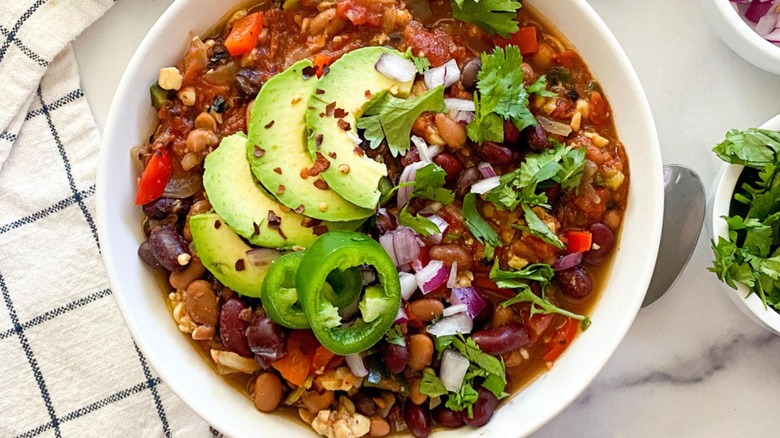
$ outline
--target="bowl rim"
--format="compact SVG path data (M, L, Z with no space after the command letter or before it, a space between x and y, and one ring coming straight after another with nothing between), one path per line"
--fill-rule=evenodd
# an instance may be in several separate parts
M780 47L768 41L762 37L753 29L750 26L733 6L729 0L713 0L711 1L730 27L740 38L749 43L768 57L773 59L780 64Z
M713 240L720 237L728 239L728 226L723 216L728 216L731 202L736 185L744 166L735 164L723 163L721 173L713 198L711 221ZM748 316L760 325L780 335L780 313L769 308L765 308L763 303L758 295L754 293L748 295L750 291L746 286L740 283L736 283L738 289L733 289L724 283L720 283L734 303L744 311L749 312ZM761 129L780 130L780 113L760 126Z
M233 436L243 429L235 422L226 421L213 409L213 403L191 398L192 393L170 365L166 364L154 341L146 337L141 321L130 303L131 295L120 292L125 286L119 281L122 276L121 267L116 265L117 256L112 248L108 204L110 192L108 182L112 181L109 145L121 125L121 112L125 109L118 104L118 97L124 97L135 71L145 62L141 55L152 49L154 43L164 36L172 20L193 4L203 0L185 0L172 3L161 16L135 51L119 84L108 115L100 156L96 187L98 231L103 245L102 254L115 297L126 323L139 347L155 370L176 394L195 412L226 435ZM591 23L587 26L599 30L595 35L619 64L620 77L631 97L626 99L637 105L633 107L639 114L633 115L640 128L629 128L644 144L640 147L647 155L641 164L646 173L647 197L641 200L643 213L651 212L648 227L642 231L645 266L637 265L633 284L635 290L646 291L651 277L661 233L663 209L663 185L660 146L649 104L638 77L623 49L605 23L585 0L570 0L573 15ZM624 304L619 322L610 322L610 335L599 346L599 351L579 375L566 379L567 389L561 392L560 402L551 407L545 407L540 416L525 421L528 434L533 433L563 410L580 395L602 369L624 338L635 318L645 294L636 292ZM437 433L442 436L479 436L497 431L496 422L492 422L494 427L490 425L471 431L461 430ZM503 420L500 427L505 432L509 431ZM266 416L264 421L274 422L273 416ZM551 375L551 371L536 380L541 380ZM230 392L238 392L223 383ZM572 344L572 351L581 342ZM286 425L290 419L283 418ZM518 399L513 397L508 404ZM621 90L614 90L614 96Z

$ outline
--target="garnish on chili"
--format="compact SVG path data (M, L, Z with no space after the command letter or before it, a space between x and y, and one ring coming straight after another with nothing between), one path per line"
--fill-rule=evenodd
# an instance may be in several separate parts
M135 201L135 205L143 205L155 200L163 194L166 186L170 179L172 172L172 159L168 149L160 149L155 151L141 175L138 185Z

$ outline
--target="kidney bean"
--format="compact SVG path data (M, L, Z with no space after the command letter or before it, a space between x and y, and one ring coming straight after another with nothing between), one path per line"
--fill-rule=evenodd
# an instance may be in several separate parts
M431 413L433 420L437 423L447 427L454 428L458 428L463 426L464 424L460 414L446 407L443 404L436 407Z
M405 167L415 162L420 162L419 150L415 147L411 147L401 159L401 164Z
M472 335L472 339L480 348L485 353L497 356L524 346L530 342L530 337L526 328L518 322L511 322L507 324L489 329L485 329L478 331Z
M432 161L443 169L446 173L446 181L448 182L456 180L463 170L464 168L463 164L453 155L446 152L442 152L434 157Z
M555 278L563 293L574 298L583 298L590 294L592 290L592 281L587 271L582 266L578 265L568 269L557 272Z
M455 191L460 198L464 197L468 193L470 189L473 184L481 179L481 174L478 169L474 166L465 169L460 175L457 180L455 184Z
M419 299L410 303L409 308L410 312L423 323L427 323L442 315L444 308L443 304L439 300L427 298Z
M587 251L583 254L583 260L590 264L597 265L603 263L608 257L615 245L615 237L613 232L609 227L602 223L597 222L591 225L588 230L592 235L593 242L591 250Z
M477 82L477 76L482 67L482 63L480 58L474 58L466 62L461 71L461 84L467 89L475 87Z
M165 218L169 215L173 214L180 215L178 214L188 212L191 206L192 202L189 198L182 199L166 198L159 198L142 206L142 212L151 219L161 220Z
M431 364L433 357L434 348L433 343L428 335L422 334L415 334L409 338L409 342L408 343L410 356L409 357L408 365L411 370L417 371L421 371Z
M363 415L370 417L376 414L378 410L378 407L376 403L370 395L364 392L358 392L355 397L355 401L356 411Z
M404 406L403 415L404 420L411 433L418 438L424 438L428 437L430 432L429 421L426 410L421 406L416 405L410 401L407 401Z
M213 326L217 325L219 310L217 304L217 297L210 283L203 280L195 280L188 285L184 294L184 300L187 311L192 320L199 324L207 324Z
M245 332L249 324L238 317L247 307L243 302L236 298L231 298L224 303L220 312L219 325L219 332L222 343L228 350L245 357L252 357L252 352L249 346Z
M267 372L259 375L255 381L254 403L258 410L262 412L270 412L276 409L282 399L283 393L283 386L279 377L275 374L271 372Z
M206 270L202 263L198 257L193 257L187 267L181 271L171 272L169 276L169 283L175 290L184 290L194 281L200 278L205 274Z
M468 425L474 427L480 427L488 423L488 422L492 417L498 404L498 399L489 391L481 387L477 390L478 394L478 398L473 407L473 414L472 418L469 418L467 409L461 412L461 419Z
M508 148L492 142L486 142L476 148L476 152L479 157L492 165L504 165L512 163L512 151Z
M520 140L521 136L521 132L517 128L511 121L504 121L503 127L504 129L504 144L514 146L518 144Z
M285 333L280 326L274 323L268 316L264 315L255 315L249 326L245 331L245 337L249 348L254 355L256 360L262 367L267 368L273 362L283 357L286 353Z
M384 362L388 370L391 374L399 374L404 370L408 362L410 354L408 346L402 346L384 342L380 347L380 352Z
M467 138L466 133L466 127L447 116L441 113L437 113L434 119L439 135L449 148L454 149L461 149L466 143Z
M152 252L150 243L147 241L143 241L140 245L137 252L139 257L144 263L153 268L156 269L161 267L160 263L157 260Z
M549 144L546 130L540 125L526 127L522 132L525 141L529 148L535 151L542 151L547 148Z
M189 262L190 258L189 244L178 234L174 225L166 225L152 230L149 239L150 249L156 260L166 269L170 271L180 271L184 269Z
M459 268L466 270L471 268L472 262L472 257L470 252L462 246L455 244L442 244L440 245L435 245L430 248L429 254L432 260L433 259L442 261L446 266L451 267L454 262L457 262Z

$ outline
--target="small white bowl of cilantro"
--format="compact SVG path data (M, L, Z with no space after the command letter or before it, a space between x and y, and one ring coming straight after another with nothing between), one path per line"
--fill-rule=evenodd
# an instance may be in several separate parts
M760 325L780 335L780 131L780 114L757 129L753 128L744 131L732 130L713 150L720 158L728 163L718 181L712 204L712 222L714 262L711 268L728 289L730 298L743 312Z

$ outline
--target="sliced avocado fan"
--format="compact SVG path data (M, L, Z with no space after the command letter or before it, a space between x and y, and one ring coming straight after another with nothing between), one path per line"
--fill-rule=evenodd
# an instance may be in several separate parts
M307 148L307 135L304 119L308 102L318 83L318 79L313 73L313 63L306 58L294 64L265 83L258 94L254 104L248 127L247 155L254 176L283 204L297 212L316 219L332 221L348 221L367 218L374 213L373 209L360 207L351 203L330 188L320 175L309 175L309 170L316 168ZM321 159L318 165L327 164Z
M345 54L331 65L328 73L322 77L308 102L305 120L308 133L308 148L311 159L326 160L330 165L321 175L331 189L355 205L368 209L375 209L380 196L378 188L379 180L388 173L386 166L366 156L356 143L359 139L355 122L364 112L368 103L388 92L399 97L407 97L414 81L399 82L384 76L376 70L375 65L383 54L390 53L403 56L399 51L383 47L365 47Z
M247 140L243 134L235 134L224 138L218 147L205 158L204 166L203 185L214 211L219 214L231 229L254 245L267 248L288 249L295 247L307 247L322 233L333 230L355 230L363 221L337 222L320 222L296 213L281 204L262 187L253 177L246 154Z

